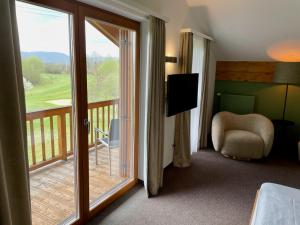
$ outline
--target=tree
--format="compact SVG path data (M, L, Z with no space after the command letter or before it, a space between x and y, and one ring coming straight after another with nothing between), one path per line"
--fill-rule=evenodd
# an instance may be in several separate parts
M49 63L44 65L44 69L45 73L52 74L58 74L69 73L70 69L70 66L66 64L59 64Z
M33 57L29 57L22 60L22 66L23 76L28 80L34 85L39 84L41 79L41 75L44 71L44 65L43 61L38 58L39 57L31 56Z
M119 96L119 61L120 60L111 58L104 60L104 61L97 65L96 72L96 88L95 92L97 98L101 97L101 100L118 98Z

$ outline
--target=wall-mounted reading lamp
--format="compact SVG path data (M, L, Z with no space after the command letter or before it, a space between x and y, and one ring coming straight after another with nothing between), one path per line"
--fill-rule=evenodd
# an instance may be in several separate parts
M168 63L177 63L177 57L167 56L165 58L165 62Z

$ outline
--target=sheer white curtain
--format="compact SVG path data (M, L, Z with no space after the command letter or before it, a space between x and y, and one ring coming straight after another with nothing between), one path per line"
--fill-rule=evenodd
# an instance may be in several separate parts
M191 123L190 127L191 149L191 153L197 152L198 150L200 134L199 132L200 116L200 112L202 88L203 74L204 55L205 51L204 44L204 38L200 37L201 36L194 35L193 38L193 52L192 69L192 73L198 73L199 75L198 92L198 107L194 109L191 110Z

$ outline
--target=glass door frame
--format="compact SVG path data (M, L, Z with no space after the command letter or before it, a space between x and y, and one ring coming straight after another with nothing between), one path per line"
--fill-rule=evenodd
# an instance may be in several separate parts
M138 156L139 122L139 93L140 71L140 23L122 16L82 3L76 1L64 0L55 1L51 0L19 0L21 1L56 10L62 11L71 14L73 19L73 30L74 66L75 74L74 74L76 94L75 95L77 119L77 127L76 131L78 135L77 144L78 148L77 171L78 175L77 179L79 206L78 204L79 213L78 211L79 218L71 224L77 225L84 224L114 201L119 198L132 188L138 183ZM111 195L105 199L98 205L91 210L89 204L89 162L88 153L89 149L88 142L88 127L85 121L88 117L87 84L86 55L85 42L85 20L86 16L92 18L136 31L136 51L135 76L134 113L135 115L134 124L133 178L123 186Z
M84 190L84 204L85 215L88 215L88 219L90 219L102 210L108 205L120 197L137 184L138 170L138 150L139 116L139 89L140 49L140 23L122 16L85 4L79 4L78 12L79 14L79 31L80 53L80 65L82 77L83 87L87 88L86 44L85 43L85 21L87 17L118 26L132 30L136 32L136 49L135 78L134 91L135 89L134 98L134 123L133 164L133 178L128 181L122 188L117 190L113 194L106 198L97 206L90 210L89 199L89 185L88 181L89 175L88 140L88 133L84 133L84 142L85 146L84 151L84 156L82 161L84 170L85 183ZM85 118L88 119L88 114L87 102L84 103L86 107L83 113ZM81 91L87 96L87 89ZM83 99L87 101L87 98Z

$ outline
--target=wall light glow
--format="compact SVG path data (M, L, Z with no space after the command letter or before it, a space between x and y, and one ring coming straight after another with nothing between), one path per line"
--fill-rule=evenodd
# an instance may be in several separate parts
M267 52L269 56L273 59L277 61L288 62L300 62L300 40L286 40L288 41L284 41L276 43L269 48L268 48Z

